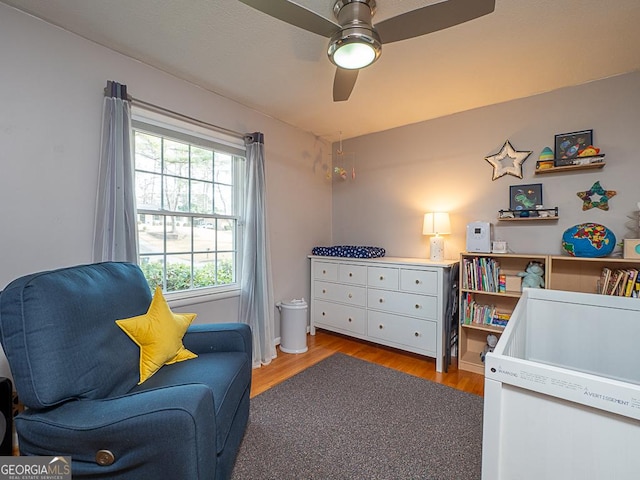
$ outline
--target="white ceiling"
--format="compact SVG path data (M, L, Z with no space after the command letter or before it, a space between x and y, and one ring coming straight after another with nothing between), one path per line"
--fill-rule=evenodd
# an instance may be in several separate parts
M327 39L269 17L235 0L0 0L81 36L170 73L323 138L333 141L396 127L640 69L640 0L497 0L495 13L436 33L383 46L382 57L370 67L361 71L350 100L336 104L332 100L333 66L326 57ZM379 0L374 22L417 8L435 0ZM335 0L297 0L301 4L333 20L331 8ZM144 100L142 92L133 93Z

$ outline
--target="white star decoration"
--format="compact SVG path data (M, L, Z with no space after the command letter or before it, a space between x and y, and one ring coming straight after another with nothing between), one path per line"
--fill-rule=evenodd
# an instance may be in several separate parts
M494 167L492 180L495 180L506 174L510 174L519 178L523 178L522 171L522 164L533 151L516 151L512 146L508 140L507 140L498 154L485 157L485 160L491 164Z

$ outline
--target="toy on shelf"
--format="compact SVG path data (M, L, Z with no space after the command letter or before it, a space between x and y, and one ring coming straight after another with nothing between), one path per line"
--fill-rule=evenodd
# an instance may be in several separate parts
M562 248L570 255L576 257L589 257L594 258L601 257L605 257L611 254L616 244L616 238L614 233L610 229L603 225L591 222L579 224L569 228L562 234Z
M540 152L539 159L536 164L536 170L542 170L552 168L555 166L555 160L553 151L550 147L546 147Z
M524 272L518 272L517 275L518 277L522 277L522 288L544 288L544 268L542 264L538 262L530 262L526 268Z
M604 163L605 154L600 152L600 148L590 145L578 151L576 155L568 158L555 158L555 166L582 165L587 165L600 163Z
M593 146L594 145L589 145L589 146L582 150L578 153L578 157L589 157L598 155L600 151L600 149Z
M480 354L481 361L484 362L485 360L486 354L490 352L493 352L496 346L498 341L498 337L497 336L493 334L489 334L487 337L487 342L483 350Z
M541 152L539 158L540 161L553 160L554 160L554 154L553 150L549 147L545 147Z
M498 220L507 220L530 219L534 220L543 219L558 219L558 206L553 208L537 208L533 209L507 210L502 209L498 211Z

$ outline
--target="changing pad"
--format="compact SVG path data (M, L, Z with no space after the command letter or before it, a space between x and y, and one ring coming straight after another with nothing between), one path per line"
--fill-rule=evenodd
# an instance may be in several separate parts
M376 258L385 256L385 249L380 247L366 246L357 246L339 245L341 246L321 247L320 246L312 248L312 254L319 256L349 257L350 258Z

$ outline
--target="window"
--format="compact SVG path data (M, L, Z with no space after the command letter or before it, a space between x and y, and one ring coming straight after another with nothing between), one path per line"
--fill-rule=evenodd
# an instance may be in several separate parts
M152 290L159 284L165 292L195 292L201 294L238 288L239 284L242 198L242 175L244 164L244 146L218 137L216 133L199 128L186 128L179 123L163 123L134 114L134 147L139 257L142 270Z

